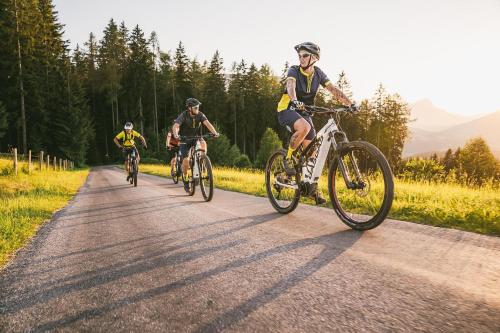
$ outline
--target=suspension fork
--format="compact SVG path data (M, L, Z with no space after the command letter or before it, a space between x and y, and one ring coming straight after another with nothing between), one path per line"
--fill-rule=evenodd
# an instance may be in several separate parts
M347 188L350 189L358 189L360 185L352 181L347 169L347 168L340 154L337 155L338 162L338 166L340 170ZM359 169L357 163L357 161L352 151L349 154L351 164L354 170L355 176L356 181L360 181L362 177Z

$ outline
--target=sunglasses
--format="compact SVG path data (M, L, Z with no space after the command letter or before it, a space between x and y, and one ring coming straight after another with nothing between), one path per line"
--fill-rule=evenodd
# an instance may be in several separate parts
M312 55L309 53L300 53L298 54L299 58L301 58L306 59L310 57Z
M190 107L193 109L199 109L199 105L195 106Z

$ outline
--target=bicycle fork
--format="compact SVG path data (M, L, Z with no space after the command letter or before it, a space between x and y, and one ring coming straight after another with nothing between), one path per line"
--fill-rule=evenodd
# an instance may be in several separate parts
M348 171L348 169L342 158L340 154L338 156L338 166L340 170L347 188L354 190L359 189L363 189L366 185L362 180L361 174L355 157L352 151L349 154L349 158L351 162L352 168L355 174L356 181L352 181Z

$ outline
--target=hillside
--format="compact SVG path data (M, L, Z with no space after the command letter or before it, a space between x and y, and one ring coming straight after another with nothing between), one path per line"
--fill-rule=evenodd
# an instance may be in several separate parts
M409 142L405 146L403 152L403 156L424 155L434 152L442 152L450 148L455 149L460 146L462 146L471 138L480 136L486 140L492 151L500 152L500 110L477 119L462 123L440 131L429 131L416 128L412 128Z
M431 101L427 99L423 99L410 105L411 111L411 119L413 120L410 124L411 129L412 128L429 131L440 131L472 120L475 117L468 117L451 113L444 110L433 105Z

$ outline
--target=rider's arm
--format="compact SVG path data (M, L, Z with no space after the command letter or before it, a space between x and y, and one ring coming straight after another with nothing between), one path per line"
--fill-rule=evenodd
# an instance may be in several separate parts
M173 127L172 130L173 135L174 137L178 137L179 130L180 126L179 123L176 122Z
M329 82L328 82L325 87L334 97L337 100L345 106L351 106L352 102L346 97L344 93L333 85L333 83Z
M296 91L296 82L295 78L291 77L288 77L286 81L286 87L287 93L291 101L297 100Z
M147 144L145 139L144 136L140 135L140 138L142 142L143 146L147 147Z
M210 132L216 136L220 135L219 134L213 126L208 120L204 120L206 121L203 121L203 124L208 128Z
M172 134L170 131L167 133L166 142L166 147L168 148L170 146L170 142Z
M114 141L114 142L118 148L122 148L122 145L120 143L118 139L118 136L116 136L113 141Z

